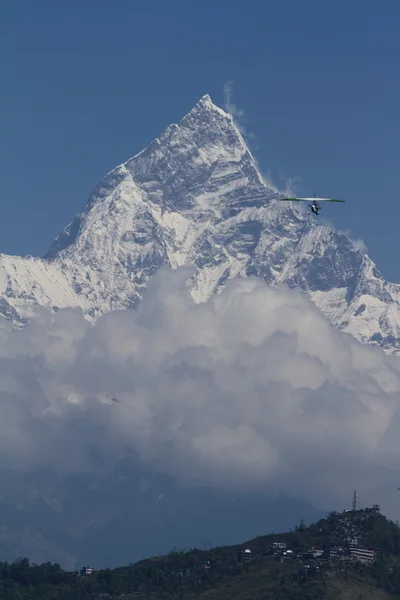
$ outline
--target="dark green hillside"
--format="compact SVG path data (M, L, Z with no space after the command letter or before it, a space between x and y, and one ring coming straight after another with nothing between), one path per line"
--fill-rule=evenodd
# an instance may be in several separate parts
M203 599L226 600L331 600L338 598L349 600L387 600L400 597L400 528L373 509L353 512L331 513L328 517L308 527L301 524L293 532L259 537L239 546L219 547L208 551L194 550L187 552L174 551L166 556L153 558L125 567L95 571L89 574L70 573L53 564L30 565L26 558L12 564L0 563L0 598L7 600L82 600L98 598L123 598L127 600L151 598L155 600Z

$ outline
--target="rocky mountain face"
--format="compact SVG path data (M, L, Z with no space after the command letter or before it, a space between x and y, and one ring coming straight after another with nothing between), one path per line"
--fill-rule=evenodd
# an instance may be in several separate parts
M0 259L0 316L20 327L34 315L36 306L45 306L53 310L65 307L80 307L90 321L112 309L135 308L140 301L148 279L166 262L174 268L180 265L194 265L198 270L190 291L196 303L205 301L221 287L229 277L256 275L272 286L284 282L290 286L300 286L329 318L333 326L350 333L363 342L380 345L389 353L400 353L400 286L385 281L372 261L358 250L346 236L333 232L313 218L302 216L294 206L278 202L279 194L265 186L254 160L231 116L213 104L209 96L204 96L180 123L171 125L147 148L106 175L95 189L83 209L55 240L43 259L2 255Z

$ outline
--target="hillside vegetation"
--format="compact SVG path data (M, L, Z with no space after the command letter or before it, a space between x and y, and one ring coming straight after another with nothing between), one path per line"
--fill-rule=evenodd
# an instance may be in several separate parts
M0 598L7 600L62 600L111 599L138 600L146 598L176 600L181 599L228 600L332 600L336 598L346 600L387 600L400 597L400 527L388 520L376 510L365 509L356 512L332 513L326 518L307 527L302 523L292 532L262 536L241 545L215 548L207 551L195 549L186 552L174 550L166 556L147 559L122 568L98 570L82 569L81 573L64 571L56 564L31 565L26 558L10 563L0 563Z

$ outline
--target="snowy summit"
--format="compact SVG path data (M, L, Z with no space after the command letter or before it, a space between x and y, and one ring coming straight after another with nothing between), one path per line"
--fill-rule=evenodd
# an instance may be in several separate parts
M300 214L294 206L276 202L281 196L265 184L257 169L255 161L231 116L215 105L206 94L179 123L171 125L144 150L106 175L95 189L83 209L55 240L43 259L0 255L0 317L18 326L25 324L35 314L35 307L41 306L56 310L63 307L80 307L89 320L113 309L135 308L140 301L148 279L166 262L173 268L182 265L196 266L197 274L191 293L196 302L205 301L220 289L228 278L256 275L272 286L283 282L292 287L299 286L328 317L332 325L353 335L362 342L381 345L387 352L400 353L400 285L385 282L373 262L356 248L348 238Z

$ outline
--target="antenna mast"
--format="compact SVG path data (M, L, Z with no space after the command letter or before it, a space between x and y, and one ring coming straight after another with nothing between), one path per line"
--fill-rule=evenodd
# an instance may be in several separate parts
M353 496L353 511L356 511L357 507L357 495L356 491L354 491Z

